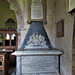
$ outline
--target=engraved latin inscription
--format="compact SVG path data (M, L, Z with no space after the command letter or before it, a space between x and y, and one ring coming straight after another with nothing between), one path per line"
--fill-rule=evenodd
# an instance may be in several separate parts
M22 56L21 59L22 65L21 63L22 67L21 65L22 69L22 73L40 73L51 72L55 72L56 68L55 70L55 56Z

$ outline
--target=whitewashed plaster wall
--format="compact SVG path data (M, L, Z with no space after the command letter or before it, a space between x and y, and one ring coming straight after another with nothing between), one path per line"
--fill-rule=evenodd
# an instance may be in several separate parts
M66 5L65 1L67 0L57 0L55 4L55 21L56 23L61 20L64 19L64 37L56 37L55 41L56 40L55 42L56 46L56 48L63 49L64 51L64 55L61 56L61 75L72 75L72 44L73 30L74 20L73 16L72 16L68 13L66 13Z
M47 24L45 25L44 26L50 41L53 47L55 47L55 17L54 4L54 0L47 0Z
M69 11L70 11L75 8L75 0L69 0Z

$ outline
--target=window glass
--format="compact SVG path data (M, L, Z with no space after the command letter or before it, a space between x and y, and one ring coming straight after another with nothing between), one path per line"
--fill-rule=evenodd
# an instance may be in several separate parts
M0 46L3 46L3 34L0 34Z
M13 34L11 36L11 46L15 46L16 44L16 36L17 35Z
M5 34L5 46L10 46L10 35L9 34Z

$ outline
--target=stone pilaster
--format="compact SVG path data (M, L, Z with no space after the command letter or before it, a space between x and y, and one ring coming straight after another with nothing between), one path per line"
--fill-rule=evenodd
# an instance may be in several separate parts
M26 29L24 28L19 28L21 29L17 29L18 37L18 50L20 48L25 37L26 32L25 34Z
M74 20L73 33L73 44L72 57L72 75L75 75L75 12L73 13L74 15Z

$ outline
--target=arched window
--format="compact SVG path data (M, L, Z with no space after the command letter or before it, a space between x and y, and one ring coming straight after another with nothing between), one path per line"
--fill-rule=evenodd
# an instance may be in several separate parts
M9 29L15 29L15 21L11 18L10 18L5 22L6 24L6 28Z

